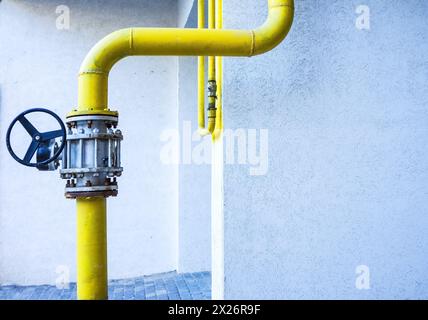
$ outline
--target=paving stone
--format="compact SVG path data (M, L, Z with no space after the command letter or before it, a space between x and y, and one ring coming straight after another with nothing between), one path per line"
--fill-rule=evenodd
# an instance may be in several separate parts
M117 279L109 281L108 295L111 300L190 300L199 299L204 300L212 298L210 289L211 281L211 276L209 272L178 274L174 272L164 273L129 279ZM0 286L0 299L17 300L65 300L76 299L76 283L70 283L69 288L59 289L54 286L45 285L37 286L22 286L10 285Z

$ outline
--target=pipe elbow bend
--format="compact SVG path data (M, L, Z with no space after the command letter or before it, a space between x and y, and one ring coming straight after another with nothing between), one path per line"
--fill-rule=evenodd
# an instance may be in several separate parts
M131 54L132 48L132 38L133 28L125 28L113 32L101 39L87 54L80 67L79 74L91 73L108 75L109 72L115 63L121 59Z
M269 11L267 20L263 25L253 31L253 46L252 55L257 55L262 54L271 50L281 43L287 35L291 28L294 17L294 0L269 0Z

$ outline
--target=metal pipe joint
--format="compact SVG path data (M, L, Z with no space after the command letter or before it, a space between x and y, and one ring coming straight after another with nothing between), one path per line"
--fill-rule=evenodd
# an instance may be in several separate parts
M97 115L86 115L72 116L67 118L67 137L66 146L63 153L62 167L60 170L60 177L66 180L65 194L66 198L90 197L95 197L99 196L103 197L116 196L118 192L118 187L116 177L121 176L123 169L121 166L121 142L123 138L122 132L117 128L118 122L118 115Z

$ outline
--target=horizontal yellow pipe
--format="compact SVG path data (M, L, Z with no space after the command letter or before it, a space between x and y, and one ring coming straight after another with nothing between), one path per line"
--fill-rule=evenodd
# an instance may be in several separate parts
M274 48L284 39L291 27L294 13L294 0L268 0L269 9L267 21L260 27L254 30L198 29L158 28L131 28L118 30L105 37L92 48L81 65L79 77L79 83L78 112L82 113L99 110L108 110L108 104L107 89L109 72L115 63L127 56L145 55L212 56L252 56L264 53Z
M107 250L106 227L106 199L102 197L90 197L86 198L76 198L77 210L77 297L81 300L99 300L108 298L107 283Z

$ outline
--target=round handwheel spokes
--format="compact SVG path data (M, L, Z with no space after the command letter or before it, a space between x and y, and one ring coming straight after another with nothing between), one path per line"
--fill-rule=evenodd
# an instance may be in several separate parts
M7 131L6 138L6 142L8 150L12 157L18 162L26 166L36 167L48 164L57 159L60 155L66 143L66 130L64 124L59 116L53 112L49 110L41 108L34 108L25 111L18 115L11 123ZM22 159L18 157L11 146L10 136L13 128L17 123L18 121L30 136L32 140L23 158ZM41 132L35 128L35 127L25 116L31 113L46 113L53 117L58 123L61 129L45 132ZM30 162L36 152L41 148L51 145L51 141L57 138L62 138L62 141L51 157L42 161Z

